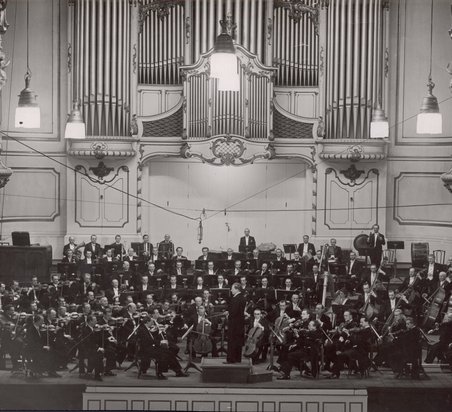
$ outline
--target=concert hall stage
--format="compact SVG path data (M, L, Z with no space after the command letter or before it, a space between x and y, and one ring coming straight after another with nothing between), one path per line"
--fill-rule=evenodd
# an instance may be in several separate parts
M279 375L275 371L272 382L247 383L219 383L203 382L201 373L193 369L189 371L189 377L175 378L173 372L167 372L168 381L157 380L154 369L149 370L149 375L138 379L136 368L117 371L117 376L104 378L103 382L79 379L77 372L61 372L62 378L42 378L38 380L31 380L22 375L0 370L0 410L25 409L79 409L162 410L257 411L348 412L416 412L447 412L452 411L452 373L448 370L441 370L440 365L425 365L428 378L423 380L398 379L387 369L371 372L369 377L364 379L345 373L338 379L328 379L324 374L318 379L301 377L297 371L292 371L291 380L281 381L275 378ZM267 369L264 363L256 367L263 372Z

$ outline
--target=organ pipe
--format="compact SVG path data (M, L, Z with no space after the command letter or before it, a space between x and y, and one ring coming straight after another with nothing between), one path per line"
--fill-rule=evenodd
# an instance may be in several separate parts
M326 138L355 138L364 139L369 138L372 108L379 98L379 94L382 87L382 57L386 43L387 36L383 29L386 25L384 7L381 0L330 0L326 18L327 24L327 47L328 65L326 83Z

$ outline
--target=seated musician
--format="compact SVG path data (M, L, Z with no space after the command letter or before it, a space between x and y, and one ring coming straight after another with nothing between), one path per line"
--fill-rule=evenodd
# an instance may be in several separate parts
M16 325L19 321L19 313L15 312L13 304L8 304L3 306L4 310L0 315L0 325L2 326L0 330L0 340L1 344L0 349L0 368L5 370L5 354L9 354L12 364L12 371L18 370L18 362L20 354L20 347L15 338L19 335L19 331Z
M87 252L91 252L91 255L90 255L92 259L97 259L102 257L102 249L99 243L97 243L97 236L95 235L91 235L91 238L89 243L85 245L84 250L84 255L86 259L87 253Z
M203 276L197 276L196 279L195 290L198 291L202 291L208 287L204 284L204 280Z
M225 260L229 261L233 261L237 258L234 257L234 253L232 248L228 248L227 250L227 254L225 258Z
M264 262L263 262L261 266L261 269L256 272L256 276L257 275L261 277L265 277L263 276L269 277L271 276L271 272L268 267L268 263Z
M254 295L254 301L259 308L268 312L272 310L272 305L275 300L275 292L273 288L269 284L268 277L264 276L260 279L260 284L256 289Z
M91 281L91 274L89 273L84 273L82 277L82 279L78 286L77 291L76 301L79 303L86 301L87 294L90 290L96 294L98 293L98 287L95 283Z
M111 278L115 278L119 279L121 287L134 289L139 280L134 272L131 271L130 266L130 262L127 260L119 264L121 265L119 269L111 275Z
M187 257L185 256L183 256L183 248L179 246L179 247L176 248L176 255L171 258L175 261L183 260L187 260Z
M234 269L230 270L227 274L230 276L239 277L243 274L244 274L244 270L242 269L241 262L240 260L236 260L234 264Z
M316 265L323 271L327 269L327 257L322 254L322 250L317 250L310 263L312 264L310 265Z
M85 259L79 262L83 265L92 265L96 263L96 259L93 256L92 252L88 250L88 251L85 252Z
M425 338L420 329L416 327L416 323L412 317L406 317L406 329L401 332L395 342L391 355L392 355L391 366L397 378L401 377L405 373L408 368L408 362L411 366L409 372L412 379L420 379L420 374L422 358L422 340Z
M256 348L254 352L251 357L252 364L258 364L266 361L268 349L269 329L268 321L263 317L261 309L255 308L253 312L253 316L249 320L249 325L247 329L247 339L249 339L252 334L250 332L257 328L261 331L260 336L255 342Z
M296 340L296 341L289 346L287 358L281 365L281 375L278 379L286 380L290 379L290 374L293 367L300 368L300 372L304 372L314 377L318 375L319 365L321 341L323 334L319 329L319 323L316 321L310 321L307 330L295 328L293 330ZM306 367L306 362L310 362L310 370Z
M116 369L116 359L117 341L113 333L113 326L111 326L112 320L112 308L108 307L103 307L101 312L102 316L97 319L98 325L102 326L100 332L102 345L105 350L103 354L105 358L104 376L113 376L117 375L111 370Z
M337 242L335 238L331 238L333 239L330 239L330 244L327 249L326 257L331 264L331 262L336 263L341 263L342 261L342 251L341 247L337 246Z
M301 274L301 273L296 271L294 266L292 263L288 263L290 264L287 264L286 272L286 276L291 279L296 276L300 276Z
M224 278L224 275L220 274L218 276L217 274L217 279L216 283L214 283L212 287L221 289L228 288L228 283L227 279Z
M62 259L61 263L77 263L78 261L78 260L74 254L73 250L69 249L66 252L66 253Z
M148 314L153 312L156 307L156 303L154 299L154 294L152 293L148 293L146 296L145 301L143 305L143 311L147 312Z
M207 267L204 273L205 275L210 276L216 276L217 274L218 269L215 269L213 261L208 261L207 263Z
M247 228L244 231L244 236L240 238L240 240L238 250L241 253L251 256L251 254L256 247L256 241L254 237L250 235L250 230L251 229Z
M316 254L316 250L313 244L309 242L309 236L304 234L303 239L303 243L300 243L297 249L298 252L302 259L306 261L308 261L312 259Z
M209 339L212 345L212 357L216 356L217 358L218 354L216 346L216 342L213 338L213 333L212 322L207 319L206 309L203 305L203 300L200 296L195 299L195 304L190 308L190 312L183 318L186 320L187 327L193 327L193 332L188 336L187 343L187 348L192 344L192 355L196 357L197 353L201 354L203 356L207 356L207 353L196 352L196 348L194 347L194 343L196 339L200 337L200 333L202 333L202 325L204 325L205 329L208 325L210 328Z
M141 276L141 280L140 284L135 290L138 294L137 298L139 302L144 302L147 294L153 290L153 288L149 282L149 278L146 274Z
M437 263L435 261L434 255L429 253L428 258L428 262L424 265L423 269L423 273L425 276L429 281L433 281L438 279L439 272L441 271L441 266Z
M410 310L411 306L408 301L407 297L403 294L396 294L396 291L392 290L388 290L388 299L384 303L379 317L382 321L386 321L390 315L394 312L396 308L400 308L404 312Z
M177 260L175 264L175 268L173 270L173 274L177 276L186 276L187 273L185 268L184 268L182 263L182 259L178 260Z
M434 294L440 290L440 288L444 290L445 294L445 300L448 300L451 293L452 287L452 283L448 280L446 272L442 271L438 275L438 279L436 280L428 281L426 278L424 285L424 292L423 294L424 298L431 300L431 298Z
M126 358L130 361L134 360L136 340L136 329L139 324L139 313L137 313L137 308L136 304L132 302L128 302L122 312L122 316L124 321L118 330L118 355L117 360L120 365Z
M242 274L239 278L240 290L240 291L246 299L249 299L251 296L252 292L252 288L248 285L247 276Z
M152 243L150 243L148 234L144 234L142 238L143 242L138 245L138 248L137 253L140 259L147 261L153 258L153 247Z
M179 287L179 286L177 282L177 275L173 274L174 275L170 275L169 282L166 286L165 289L167 291L176 291ZM165 291L165 295L167 295L166 293Z
M202 250L202 255L198 257L199 258L196 260L202 261L206 261L206 263L209 259L209 248L207 247L203 247Z
M203 305L207 314L211 314L212 310L213 310L214 304L212 300L212 296L209 290L207 290L207 289L203 291L202 299L203 299L202 307Z
M284 282L284 286L283 290L286 291L294 291L298 290L294 286L291 278L286 278Z
M284 257L283 252L279 247L277 250L276 248L276 254L275 258L271 261L272 270L277 273L280 273L284 271L286 265L287 259Z
M106 249L105 253L106 255L101 260L102 263L105 264L110 262L114 262L118 260L113 256L113 254L114 250L110 248L111 249Z
M383 282L387 282L389 281L388 277L385 272L381 269L375 264L371 264L370 269L369 271L364 271L364 272L361 277L362 284L367 283L372 286L373 285L378 281L379 285Z
M302 308L300 306L301 302L299 293L293 293L291 297L291 300L288 306L286 311L289 317L297 319L301 317Z
M44 319L42 315L35 315L33 318L33 325L27 329L26 339L27 349L28 352L32 361L31 372L31 376L36 377L40 376L44 372L48 373L48 377L61 377L56 372L56 362L54 354L51 350L50 346L46 346L45 332L41 332L41 328L44 323Z
M318 303L315 307L315 320L319 322L319 327L325 331L326 332L332 329L332 325L330 317L325 313L325 307L320 303Z
M114 277L111 281L111 288L110 288L105 291L105 295L110 303L112 304L115 298L119 298L120 297L120 293L119 280L115 278Z
M316 303L322 301L322 290L324 281L320 274L318 265L312 265L312 271L308 273L305 279L305 283L307 298L310 302L314 302Z
M161 380L168 378L163 373L167 372L169 368L176 372L176 377L189 376L184 373L175 355L170 351L160 333L159 327L155 323L152 317L146 316L138 329L137 334L138 346L139 350L138 355L141 360L139 375L145 374L149 368L151 359L155 359L157 370L157 378Z
M346 340L343 350L338 352L336 359L333 365L331 378L339 378L340 372L343 368L345 364L349 365L355 360L358 364L358 369L362 376L364 376L370 365L369 353L373 337L373 333L368 320L363 315L360 319L360 327L356 329L347 329L350 334L349 344Z
M129 248L127 251L127 253L123 258L124 261L133 262L138 260L138 256L135 254L135 250L133 248Z
M331 342L327 340L325 343L324 354L324 369L330 371L331 371L331 365L335 363L337 356L337 352L342 352L347 349L350 345L350 338L351 330L357 328L356 322L354 322L353 317L350 310L345 310L343 314L344 321L331 331Z
M300 253L297 251L295 251L293 255L293 263L295 271L298 272L302 273L303 269L305 265L305 261L301 258Z
M174 245L170 238L170 234L165 234L164 236L164 240L158 244L158 260L164 260L162 261L170 260L172 259L174 252Z
M113 249L113 254L117 260L123 260L123 258L126 254L126 251L124 246L121 242L121 237L118 233L115 237L115 242L112 244L107 246L106 248Z
M446 362L446 355L451 348L452 342L452 314L446 313L441 324L439 326L439 342L429 345L426 358L424 363L432 363L436 358L442 362ZM431 334L435 331L429 331L429 334Z

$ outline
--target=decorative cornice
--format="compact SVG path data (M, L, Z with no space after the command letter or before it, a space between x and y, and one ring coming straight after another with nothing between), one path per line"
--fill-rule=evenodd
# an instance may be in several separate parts
M193 141L185 143L181 148L180 155L185 158L197 158L204 162L218 166L228 166L232 165L236 166L250 164L259 159L265 159L269 160L275 158L275 150L272 144L267 142L260 143L252 141L236 136L227 135L225 136L217 136L211 139L200 141Z
M315 142L320 145L319 157L324 160L339 161L379 161L385 159L387 156L387 147L388 141L384 139L322 139Z
M126 138L122 140L114 139L116 140L110 140L99 138L92 138L80 140L72 140L67 152L69 156L80 157L94 157L98 159L102 159L106 157L113 158L124 158L133 157L137 154L134 146L137 140L135 139Z

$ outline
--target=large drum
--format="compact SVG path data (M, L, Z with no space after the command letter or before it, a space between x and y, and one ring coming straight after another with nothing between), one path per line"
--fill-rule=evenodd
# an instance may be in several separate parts
M358 252L360 256L367 256L369 247L367 242L369 237L367 234L361 234L357 236L356 236L353 243L354 247Z
M425 266L428 262L429 248L429 243L411 243L411 256L412 266L417 268L421 268Z

